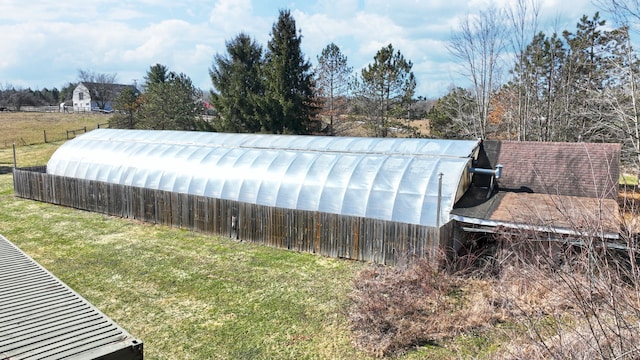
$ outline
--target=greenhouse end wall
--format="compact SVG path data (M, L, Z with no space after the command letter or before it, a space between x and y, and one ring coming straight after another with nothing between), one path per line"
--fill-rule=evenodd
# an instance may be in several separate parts
M439 228L374 219L303 210L279 208L201 196L52 175L37 171L15 169L13 173L14 179L14 191L16 196L100 213L224 236L274 247L317 254L337 258L344 258L392 265L405 258L413 256L425 257L434 260L451 247L452 222Z

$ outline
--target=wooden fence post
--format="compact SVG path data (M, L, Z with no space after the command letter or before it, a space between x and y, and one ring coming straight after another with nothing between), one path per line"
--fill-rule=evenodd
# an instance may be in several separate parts
M47 142L46 130L43 130L44 139L44 143L48 143Z

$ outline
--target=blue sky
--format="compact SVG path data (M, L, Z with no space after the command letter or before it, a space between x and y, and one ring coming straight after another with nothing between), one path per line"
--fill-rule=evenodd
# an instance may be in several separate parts
M165 65L171 70L187 74L199 88L206 90L212 88L208 73L215 53L225 54L225 42L244 31L266 48L272 25L277 19L280 8L290 10L303 37L302 49L306 57L315 65L317 57L326 45L333 42L338 45L356 71L371 63L377 51L390 43L414 64L413 69L418 84L416 94L433 98L444 95L451 84L466 86L455 60L448 53L446 45L460 19L486 8L490 2L482 0L313 0L307 1L259 0L69 0L61 1L39 0L0 0L0 86L30 87L34 89L61 87L67 83L76 81L79 68L100 73L116 73L118 82L127 84L142 80L149 67L157 63ZM597 9L589 0L541 0L540 21L541 29L575 30L575 25L583 13L591 17ZM494 5L503 6L515 0L495 0Z

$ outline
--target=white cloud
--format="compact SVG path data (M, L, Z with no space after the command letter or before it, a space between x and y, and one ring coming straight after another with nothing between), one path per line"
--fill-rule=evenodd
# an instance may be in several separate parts
M218 0L211 11L210 22L216 29L226 31L224 32L235 31L240 28L241 24L251 24L252 7L251 0Z
M199 86L209 88L208 71L214 54L226 52L225 41L232 40L239 32L245 32L265 47L268 42L272 25L277 19L278 9L289 9L303 35L302 47L306 57L315 63L317 56L327 44L335 41L356 71L370 63L378 50L390 43L413 63L418 83L418 96L446 90L454 77L459 79L446 49L446 43L458 19L485 6L489 0L347 0L337 2L330 0L303 1L281 0L182 0L141 0L134 2L119 0L74 0L54 2L50 0L0 0L0 31L3 35L0 59L0 83L23 83L27 86L60 86L75 79L79 68L122 75L123 82L142 78L151 64L162 63L172 70L186 73ZM579 0L580 4L568 1L542 0L542 17L549 20L562 13L560 28L572 30L581 14L594 15L587 0ZM500 4L510 0L493 0Z

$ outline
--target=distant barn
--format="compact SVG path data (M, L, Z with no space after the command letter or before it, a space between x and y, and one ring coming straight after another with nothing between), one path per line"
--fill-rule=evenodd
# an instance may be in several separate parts
M88 82L80 82L74 89L72 98L73 110L75 112L83 112L100 111L109 112L113 111L113 103L123 90L127 88L137 91L135 87L131 85L115 84Z
M576 233L570 221L560 221L562 216L579 212L584 219L606 212L604 232L608 237L617 237L617 204L611 195L617 192L619 144L562 145L538 143L519 159L510 160L509 156L519 153L518 146L505 142L490 143L479 140L457 140L335 137L100 129L68 141L55 152L47 165L46 174L24 171L14 171L15 195L78 208L223 235L272 246L338 257L393 264L408 256L434 257L464 247L468 233L493 232L502 227L525 228L532 226L548 233ZM570 171L576 165L558 156L564 151L582 159L580 170L592 175L594 190L586 192L568 171L553 181L556 187L570 181L573 193L555 192L551 186L544 187L537 185L549 177L537 171L539 160L547 165L543 170L559 169ZM565 202L575 204L565 213L548 205L552 195L562 195Z

